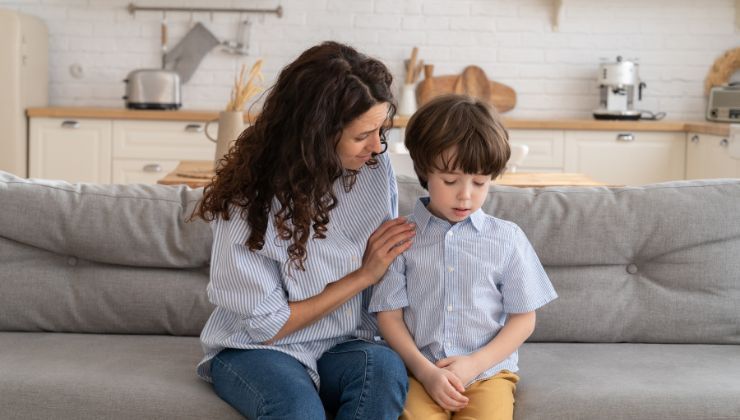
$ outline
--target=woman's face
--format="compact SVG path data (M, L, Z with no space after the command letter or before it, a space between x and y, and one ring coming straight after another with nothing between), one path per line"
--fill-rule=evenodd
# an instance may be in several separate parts
M373 153L379 153L383 150L380 141L380 130L386 120L389 109L389 103L381 103L374 106L347 125L342 132L340 139L336 147L336 151L342 163L342 166L347 169L358 170L371 158Z

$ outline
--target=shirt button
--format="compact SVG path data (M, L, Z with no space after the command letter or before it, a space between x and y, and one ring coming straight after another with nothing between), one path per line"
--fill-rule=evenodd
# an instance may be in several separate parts
M447 311L450 312L453 310L453 306L452 305L448 305L447 307Z
M454 233L452 231L448 231L447 236L451 236L450 237L454 236Z
M450 266L447 268L448 272L453 272L454 270L454 268Z
M451 345L450 341L446 341L445 344L447 347L450 347Z
M353 255L352 257L351 255L351 260L352 262L356 262L357 261L357 257Z

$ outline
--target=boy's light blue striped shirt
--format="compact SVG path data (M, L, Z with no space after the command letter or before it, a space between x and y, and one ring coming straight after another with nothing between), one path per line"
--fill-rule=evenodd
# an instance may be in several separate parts
M368 238L381 223L397 215L397 189L395 177L387 156L380 154L378 168L361 168L351 192L345 192L342 179L337 180L333 190L337 198L337 206L331 211L325 239L308 239L305 272L289 267L287 249L289 242L278 238L273 218L269 218L263 249L253 252L245 245L250 229L237 208L231 208L229 220L217 219L211 224L214 235L211 264L210 280L207 290L210 301L216 306L201 334L201 341L205 354L197 369L198 374L210 382L210 361L223 348L252 349L271 349L289 354L305 365L311 378L319 385L316 362L323 353L341 342L358 337L372 341L377 333L375 318L367 312L372 287L354 297L320 320L269 345L260 344L276 335L290 316L288 302L304 300L320 293L330 283L338 280L360 267Z
M426 207L429 198L421 198L408 218L417 224L416 235L412 247L394 260L382 281L375 287L370 305L371 313L403 308L404 321L422 354L433 363L450 356L469 354L483 347L493 339L503 326L509 313L531 312L558 297L526 235L516 224L490 216L479 210L463 221L452 224L431 214ZM474 381L486 379L505 369L514 372L518 370L518 355L516 351L507 358L479 375Z

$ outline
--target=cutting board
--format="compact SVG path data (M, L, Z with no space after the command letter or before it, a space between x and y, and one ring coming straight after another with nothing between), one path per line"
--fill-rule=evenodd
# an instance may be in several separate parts
M516 106L516 92L510 87L504 84L489 80L482 69L476 66L467 66L460 75L433 76L433 65L424 66L425 78L417 87L417 101L420 106L437 96L454 93L466 94L486 101L491 104L501 113L507 112Z

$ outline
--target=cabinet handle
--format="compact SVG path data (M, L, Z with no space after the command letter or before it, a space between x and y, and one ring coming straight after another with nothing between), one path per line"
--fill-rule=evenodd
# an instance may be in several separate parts
M635 140L635 136L631 133L621 133L617 135L617 141L627 142L631 142Z
M690 140L693 143L698 144L700 140L698 135L693 135Z
M80 125L78 121L68 120L61 122L61 126L62 128L75 129L79 128Z
M184 130L188 132L199 133L203 131L203 126L200 124L187 124Z
M142 168L144 172L151 173L157 173L162 172L162 168L160 164L146 164Z
M725 148L729 146L729 142L728 139L724 138L720 141L719 145L722 147L726 147Z

